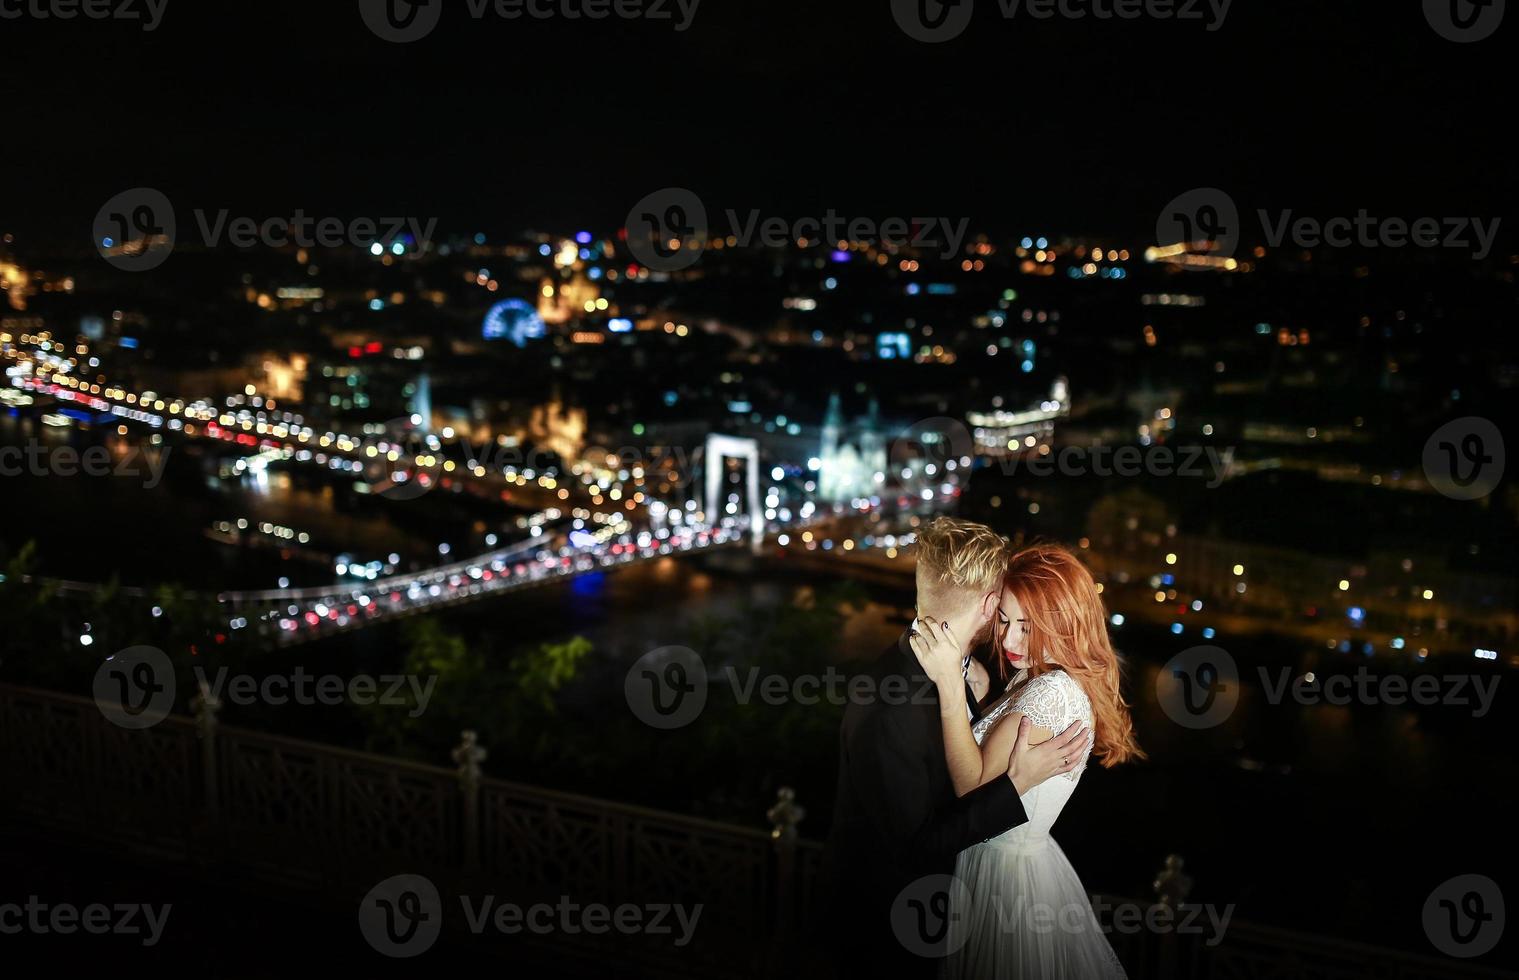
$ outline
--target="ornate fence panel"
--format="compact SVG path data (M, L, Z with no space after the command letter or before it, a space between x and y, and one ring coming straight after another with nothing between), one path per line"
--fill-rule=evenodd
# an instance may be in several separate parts
M755 975L765 968L767 946L775 923L775 859L770 836L762 832L487 779L482 786L483 878L513 891L515 900L555 902L562 896L574 901L643 907L679 906L690 912L701 909L691 943L677 947L670 936L574 937L577 948L602 946L619 956L636 955L692 975Z
M92 700L0 685L0 772L11 809L61 829L69 829L96 836L107 835L114 844L126 848L189 857L202 793L195 767L197 745L192 722L173 717L146 731L129 731L108 723Z
M394 873L455 875L459 867L460 796L454 774L446 770L235 729L222 729L217 733L219 794L222 810L222 851L227 861L261 874L330 887L369 880L370 885Z
M807 905L795 891L815 874L817 846L788 839L782 846L762 831L488 779L471 772L464 749L459 772L218 725L204 709L195 720L174 716L142 732L116 728L89 699L0 685L0 777L7 788L0 810L60 833L277 882L305 894L349 902L392 874L422 874L436 882L457 928L460 896L521 904L573 902L637 907L646 923L659 914L666 933L555 934L518 938L575 957L644 968L651 976L756 977L777 960L772 945L781 909L793 916ZM687 944L674 906L698 917Z

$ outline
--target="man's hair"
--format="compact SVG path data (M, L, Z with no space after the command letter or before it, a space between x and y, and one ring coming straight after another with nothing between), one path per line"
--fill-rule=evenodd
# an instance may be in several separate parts
M1009 558L1009 542L989 527L978 523L940 516L917 533L917 565L925 574L922 582L939 594L948 587L985 594L999 591Z

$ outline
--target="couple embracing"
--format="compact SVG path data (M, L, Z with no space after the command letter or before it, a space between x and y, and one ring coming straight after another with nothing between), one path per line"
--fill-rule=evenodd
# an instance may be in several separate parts
M917 535L916 620L871 668L875 691L906 690L907 697L863 699L848 706L841 729L839 787L825 865L827 933L821 938L847 977L920 976L1094 980L1124 975L1072 866L1049 833L1091 757L1107 767L1144 756L1136 742L1099 593L1091 574L1068 550L1041 544L1013 552L1006 540L984 525L940 517ZM998 674L994 680L971 651L988 646Z

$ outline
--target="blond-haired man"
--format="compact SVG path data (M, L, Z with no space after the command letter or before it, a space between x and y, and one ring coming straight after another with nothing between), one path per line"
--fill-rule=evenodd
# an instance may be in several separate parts
M1081 753L1066 751L1088 736L1078 725L1039 745L1029 746L1026 719L1010 754L1008 774L957 799L945 759L937 693L908 644L910 628L868 670L869 683L851 684L851 697L841 726L839 784L825 870L831 933L828 939L844 976L933 975L937 961L921 957L902 936L898 895L928 876L952 874L958 852L1028 821L1019 797L1049 776L1070 770ZM917 548L917 622L933 622L954 636L975 637L996 617L1009 543L985 525L941 517L919 531Z
M921 621L932 621L952 636L979 640L997 614L1003 578L1010 554L1008 541L984 524L942 517L932 522L918 535L916 554L916 615L911 631L917 631ZM972 712L988 693L989 679L984 666L969 657L964 664Z

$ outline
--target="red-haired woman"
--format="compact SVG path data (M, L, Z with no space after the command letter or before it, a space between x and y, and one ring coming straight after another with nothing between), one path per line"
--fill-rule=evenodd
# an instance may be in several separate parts
M1066 548L1036 544L1011 556L991 633L1007 693L972 724L967 722L962 668L963 644L936 623L926 623L912 643L922 665L938 687L946 755L957 795L961 796L1002 775L1022 716L1031 722L1030 744L1042 741L1079 719L1092 727L1093 737L1076 768L1034 787L1022 799L1029 822L962 852L957 860L952 908L943 977L1097 978L1125 976L1090 907L1087 894L1069 861L1048 833L1078 783L1089 756L1108 767L1144 756L1135 740L1128 708L1120 694L1120 664L1110 643L1102 601L1090 572Z

